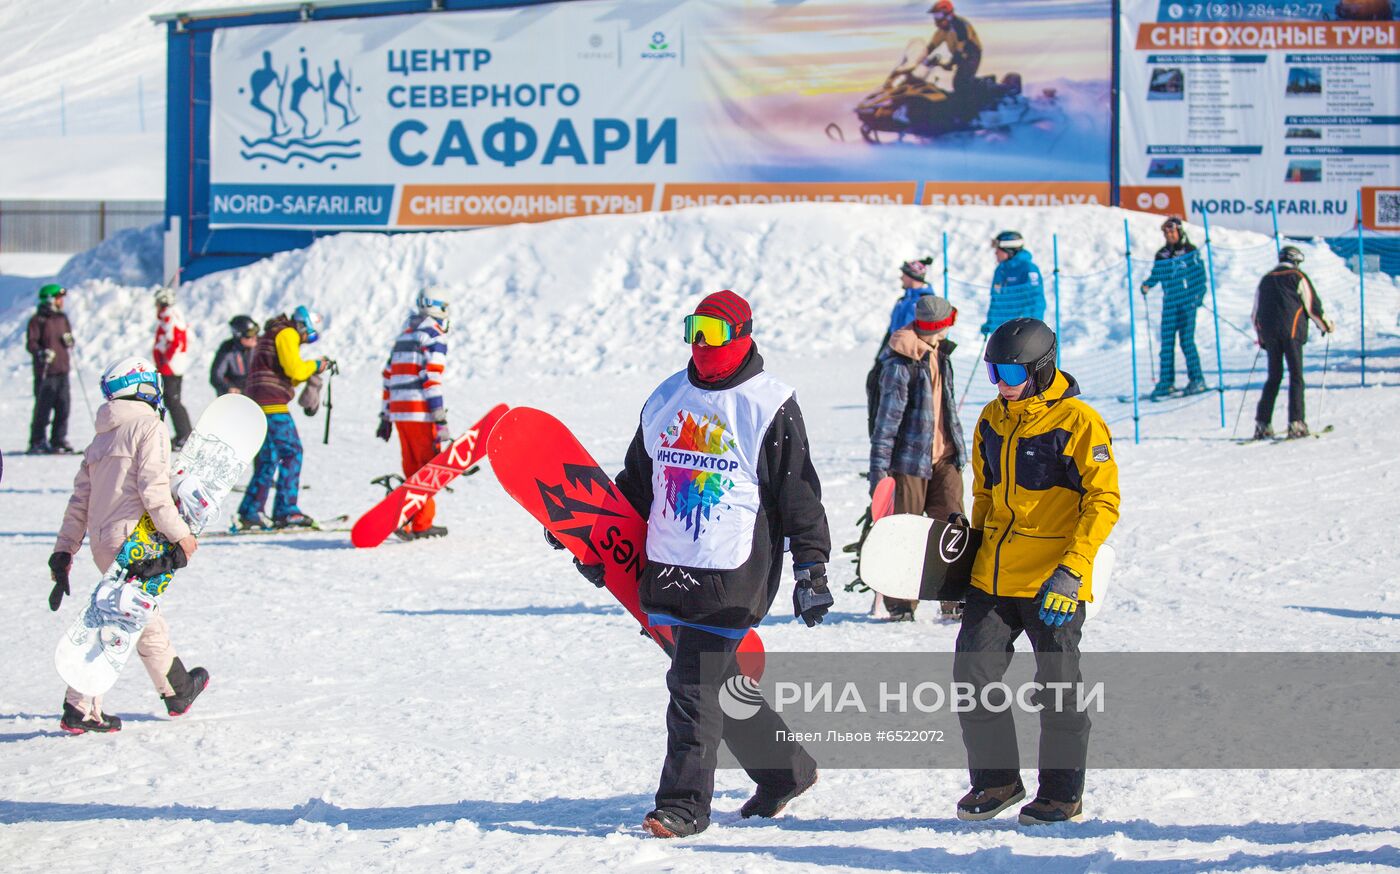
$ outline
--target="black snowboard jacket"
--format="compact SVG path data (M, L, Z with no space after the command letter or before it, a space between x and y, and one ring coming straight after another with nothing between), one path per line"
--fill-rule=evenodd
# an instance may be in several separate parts
M737 629L755 626L766 616L780 588L783 572L784 538L788 540L794 564L826 563L830 552L830 536L818 477L811 460L805 426L795 396L783 402L766 432L757 471L761 502L749 557L738 568L727 570L688 568L648 561L640 583L641 606L649 613L665 614L687 623ZM622 494L644 519L650 516L653 496L652 481L653 465L640 424L625 457L624 468L614 480ZM740 368L727 379L708 384L699 378L692 362L688 370L690 384L712 392L735 388L763 371L763 360L755 347ZM661 582L668 574L687 573L700 584L685 591Z

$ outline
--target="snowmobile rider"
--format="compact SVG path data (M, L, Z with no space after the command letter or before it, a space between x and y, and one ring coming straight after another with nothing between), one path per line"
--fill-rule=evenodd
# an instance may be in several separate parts
M435 289L420 293L415 300L416 311L409 316L393 346L383 372L382 406L376 436L387 442L396 428L399 436L404 477L411 477L452 442L442 388L447 352L446 337L449 327L449 303L445 291ZM429 498L403 531L397 532L402 539L439 537L447 534L446 527L434 525L435 503Z
M989 820L1026 796L1020 779L1014 720L1007 707L987 708L982 689L1001 680L1010 663L1014 642L1024 631L1036 655L1036 683L1080 683L1079 646L1084 617L1079 603L1093 600L1093 562L1118 518L1120 497L1111 433L1100 415L1081 399L1076 379L1056 368L1057 337L1042 321L1023 318L1003 323L989 338L984 356L989 378L1000 394L984 408L974 429L972 528L982 530L956 646L954 678L976 688L977 707L959 716L969 761L971 789L956 805L962 820ZM1070 691L1059 705L1051 695L1041 701L1039 787L1034 801L1019 811L1022 825L1080 820L1090 724Z
M1175 348L1178 338L1187 364L1188 381L1183 394L1194 395L1207 390L1195 341L1196 316L1207 289L1205 269L1198 250L1188 239L1183 220L1173 215L1165 220L1161 227L1165 243L1156 253L1151 273L1141 285L1140 290L1145 299L1151 286L1160 285L1163 291L1160 337L1160 361L1158 381L1150 396L1153 401L1167 396L1173 391L1175 375Z
M32 454L69 453L74 451L66 438L70 405L69 376L71 350L74 344L71 324L63 309L66 289L56 284L46 284L39 289L37 310L27 324L26 348L32 359L34 406L31 422L28 452Z
M179 451L192 430L190 418L182 402L182 389L183 375L188 367L189 361L187 322L175 304L175 289L163 286L155 291L153 298L156 309L157 325L153 346L152 358L163 380L164 401L174 427L173 449Z
M987 317L981 328L981 335L988 336L1006 321L1018 318L1043 319L1046 307L1042 276L1029 251L1025 249L1023 236L1018 231L1002 231L990 242L997 264L993 278Z
M896 69L891 75L891 79L898 75L911 73L921 65L931 68L935 66L954 71L951 94L955 98L969 98L974 87L982 56L982 46L974 28L966 19L956 15L952 0L938 0L927 11L934 17L935 31L920 56L907 66ZM940 46L946 46L950 56L947 62L939 61L935 52Z
M248 315L238 315L229 320L231 336L223 341L216 351L210 370L210 382L218 396L231 393L242 393L251 368L260 330L258 323Z
M869 478L872 495L880 481L891 475L895 480L894 513L930 516L941 521L964 512L962 469L966 462L966 452L957 412L951 356L957 345L946 337L957 318L957 310L946 299L928 294L918 300L915 320L908 326L895 331L879 360L879 401L871 447ZM892 621L912 621L918 602L889 598L883 599ZM943 616L953 619L960 604L955 600L941 603Z
M303 305L296 308L290 318L282 313L269 319L259 340L244 393L261 406L267 418L267 435L255 461L252 476L238 511L239 524L244 528L265 527L263 509L270 491L275 487L272 527L315 527L315 522L298 507L299 481L304 450L288 407L295 395L295 386L334 367L334 362L325 356L308 361L301 357L301 345L316 343L320 336L321 316Z
M824 569L830 550L828 524L800 410L793 389L767 374L753 339L753 317L749 304L732 290L708 294L684 321L684 338L692 350L689 366L665 380L647 400L616 485L647 523L647 564L640 582L640 601L651 625L673 627L674 657L668 673L667 750L653 809L642 823L652 835L663 838L693 836L709 826L719 743L723 738L758 788L740 810L741 817L773 817L817 781L816 763L798 743L780 739L786 724L766 703L748 720L732 720L720 709L720 685L738 673L736 653L742 638L767 615L780 586L785 538L793 557L793 613L810 628L821 622L833 603ZM603 584L602 565L580 565L581 572L598 586Z
M1267 375L1256 412L1255 440L1273 438L1272 417L1286 362L1289 378L1287 437L1292 438L1306 437L1310 433L1305 420L1303 357L1303 345L1307 342L1309 320L1324 334L1332 333L1336 326L1324 314L1322 301L1311 281L1299 268L1304 259L1302 251L1292 245L1280 249L1278 264L1258 283L1252 318L1259 343L1267 357Z
M133 356L107 367L100 380L105 403L97 411L95 437L84 453L49 564L54 585L49 597L50 609L56 611L69 591L72 560L86 536L98 575L105 574L144 513L149 515L157 531L177 547L181 561L189 561L199 544L177 509L171 494L171 446L164 422L162 379L153 363ZM208 673L201 667L186 671L171 642L168 626L155 601L132 582L104 582L93 594L92 603L108 620L120 624L137 620L128 631L144 625L136 649L170 716L183 715L208 683ZM59 727L72 734L120 731L121 719L102 712L100 696L89 697L69 687Z

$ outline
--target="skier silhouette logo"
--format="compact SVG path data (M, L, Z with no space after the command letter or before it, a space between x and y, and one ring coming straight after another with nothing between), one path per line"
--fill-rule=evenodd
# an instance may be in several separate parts
M362 117L355 108L355 94L360 89L354 84L353 69L338 58L332 59L328 76L324 64L316 63L301 46L296 63L297 73L293 78L290 65L283 64L279 70L272 50L261 52L261 65L251 70L247 86L237 89L257 115L242 116L268 132L265 136L241 136L240 157L266 170L274 166L294 166L298 169L320 166L336 170L340 162L361 158L361 140L357 137L339 133L356 125Z

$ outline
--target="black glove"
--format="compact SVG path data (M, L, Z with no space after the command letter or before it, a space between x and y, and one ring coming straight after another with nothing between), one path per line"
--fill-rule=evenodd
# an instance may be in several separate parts
M606 584L605 575L605 568L604 564L600 562L595 564L586 564L576 557L573 560L576 568L580 574L597 588L604 588Z
M562 550L566 548L564 544L547 528L543 529L544 536L548 544L555 550Z
M64 596L71 594L69 584L69 572L72 557L70 553L64 552L54 552L48 560L51 576L55 583L49 596L49 604L51 611L58 611Z
M947 519L947 523L956 527L971 528L970 521L967 516L960 512L952 512Z
M824 564L816 563L809 566L794 569L795 583L793 598L795 616L803 620L809 628L822 622L826 614L835 601L829 591Z
M173 548L160 556L136 561L129 563L126 569L129 578L141 580L151 579L165 573L171 573L187 566L188 559L182 547L176 544Z
M390 440L393 430L391 420L387 417L381 416L379 425L376 432L376 436L381 440L386 442Z

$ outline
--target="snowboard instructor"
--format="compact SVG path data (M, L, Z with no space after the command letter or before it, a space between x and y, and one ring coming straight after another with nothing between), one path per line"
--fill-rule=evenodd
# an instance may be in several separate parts
M667 750L653 809L644 819L643 828L661 839L695 835L709 826L719 743L724 738L758 788L740 810L741 817L772 817L817 781L816 763L799 744L774 738L787 726L767 704L749 720L731 720L720 708L719 687L738 672L736 652L742 638L766 616L780 588L785 537L790 542L794 571L794 614L811 627L821 622L833 602L824 571L830 548L827 520L801 414L793 389L766 373L752 337L753 319L749 303L731 290L708 294L685 320L685 341L691 344L691 364L662 383L644 405L639 426L615 484L647 523L647 563L640 585L641 604L653 626L672 625L675 647L668 674ZM601 566L582 565L584 575L601 583Z
M32 454L69 453L74 451L66 438L70 405L69 377L71 348L74 344L71 324L63 309L66 289L56 284L46 284L39 289L37 310L27 324L26 348L32 359L34 406L31 424L28 452ZM45 440L46 429L50 439Z
M382 407L376 437L387 442L396 429L399 437L404 477L411 477L452 442L442 390L442 381L446 364L449 303L443 291L421 292L416 299L416 312L409 316L393 346L383 372ZM441 537L448 533L446 527L434 525L435 503L430 496L399 536L405 539Z
M1120 494L1110 432L1100 415L1079 397L1079 383L1056 367L1057 337L1043 322L1022 317L1001 325L989 339L984 356L990 379L1001 395L985 406L974 429L972 527L982 531L956 646L954 678L975 688L977 707L959 716L969 761L971 789L957 804L957 816L964 820L988 820L1026 797L1019 775L1014 719L1008 707L989 708L982 689L1001 680L1011 661L1014 642L1024 631L1036 655L1036 683L1080 683L1079 645L1084 618L1079 602L1093 600L1092 569L1097 552L1119 517ZM1020 809L1022 825L1078 821L1081 817L1090 722L1070 690L1059 707L1051 694L1042 698L1039 787L1033 802Z
M143 514L149 514L157 530L177 549L180 567L198 550L197 540L177 510L171 494L171 446L164 422L163 381L153 363L139 358L125 358L106 369L100 380L105 402L97 411L95 437L84 453L49 564L54 586L49 597L49 608L56 612L70 589L71 561L86 536L98 575L106 573ZM98 588L91 603L111 622L138 616L146 620L136 650L171 717L184 714L208 683L209 673L200 666L187 671L176 653L163 612L137 586L124 582ZM101 696L86 696L70 687L65 696L60 727L70 734L120 731L122 720L101 710Z

